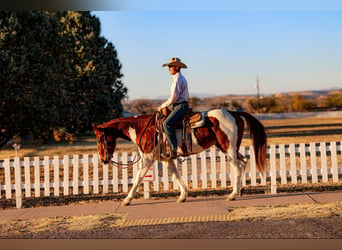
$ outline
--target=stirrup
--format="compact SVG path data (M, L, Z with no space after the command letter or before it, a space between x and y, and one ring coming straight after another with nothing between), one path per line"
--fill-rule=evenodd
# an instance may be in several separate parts
M169 152L165 152L161 153L161 157L168 159L176 159L178 156L176 151L171 151L171 153Z

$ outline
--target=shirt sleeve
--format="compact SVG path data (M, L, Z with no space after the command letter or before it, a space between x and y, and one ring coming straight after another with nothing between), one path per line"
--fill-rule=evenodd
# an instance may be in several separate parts
M161 106L161 108L167 107L172 104L176 101L180 93L181 87L181 81L180 83L179 79L178 77L176 81L172 83L171 87L171 91L170 96Z

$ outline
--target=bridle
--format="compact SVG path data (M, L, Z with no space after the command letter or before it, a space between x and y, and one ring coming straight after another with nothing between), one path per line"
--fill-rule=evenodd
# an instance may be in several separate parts
M122 169L128 168L129 166L137 163L141 158L139 155L137 160L135 160L135 156L131 163L122 163L112 160L113 159L108 160L108 158L110 155L110 147L112 147L108 141L107 138L106 134L106 130L104 127L102 138L103 136L103 140L105 147L108 162L109 162L114 166L119 167L120 165ZM122 167L122 166L126 166L127 167Z
M112 160L112 159L108 161L112 164L112 165L117 167L121 166L122 169L127 168L131 165L136 164L141 158L141 156L139 154L136 160L135 158L136 156L133 158L131 163L122 163ZM105 147L105 148L107 155L107 159L110 154L109 150L111 146L108 141L107 138L106 134L106 130L104 127L102 138L103 136L103 140ZM149 120L146 125L140 137L139 143L139 147L141 151L141 152L145 153L144 152L141 146L141 139L154 117L158 118L157 117L156 114L160 112L157 111ZM156 145L154 144L153 153L153 157L154 159ZM155 143L156 135L156 131L154 134L154 141ZM126 166L127 167L122 167L122 166Z

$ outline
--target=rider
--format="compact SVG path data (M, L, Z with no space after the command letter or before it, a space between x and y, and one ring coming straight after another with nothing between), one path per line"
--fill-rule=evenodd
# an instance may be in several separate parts
M163 108L171 106L172 110L168 117L167 117L163 123L163 127L170 146L170 153L163 154L162 156L166 158L175 159L177 158L177 141L174 128L172 126L176 124L184 115L189 108L188 101L189 96L187 80L185 78L180 72L181 68L188 68L179 58L173 57L168 62L162 65L162 67L168 66L170 74L172 75L172 81L170 97L163 103L159 106L157 110L159 111Z

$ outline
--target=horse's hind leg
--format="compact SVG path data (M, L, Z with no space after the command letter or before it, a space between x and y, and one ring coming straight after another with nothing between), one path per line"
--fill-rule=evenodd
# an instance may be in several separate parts
M151 166L153 162L154 161L150 159L145 157L142 158L142 163L138 170L138 171L134 180L133 185L127 196L123 201L121 205L126 206L130 205L131 201L133 198L138 188L146 174L150 166Z
M187 198L188 194L188 190L187 187L180 176L176 166L173 160L171 160L167 162L169 168L172 174L173 179L176 181L180 188L181 192L181 193L177 201L178 202L185 202Z
M227 200L231 200L229 201L235 200L236 195L242 196L242 178L245 172L246 164L247 163L240 160L235 160L234 162L233 160L229 163L233 165L234 173L234 183L233 190L229 195L227 198Z

